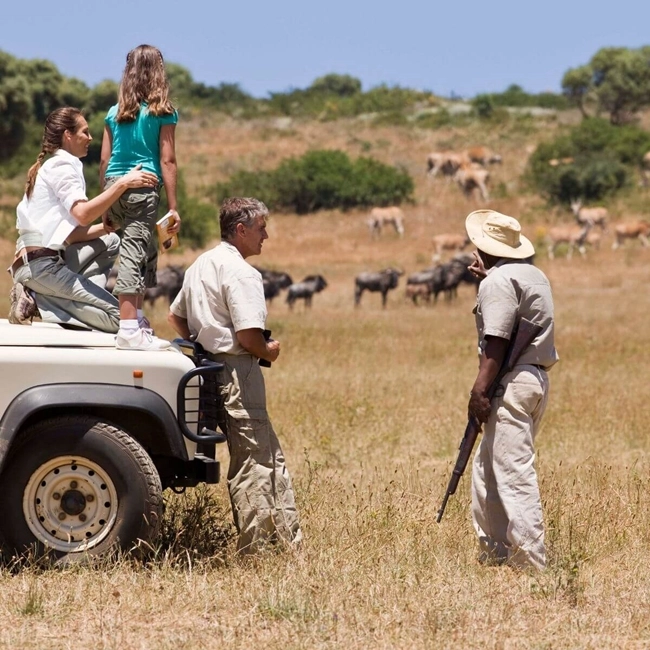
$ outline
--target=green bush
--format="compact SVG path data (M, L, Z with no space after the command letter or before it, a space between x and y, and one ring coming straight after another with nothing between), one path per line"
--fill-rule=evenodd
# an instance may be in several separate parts
M540 107L561 110L569 108L571 104L566 96L549 92L544 92L537 94L532 94L525 92L519 85L513 84L501 93L493 93L477 95L472 102L479 116L484 117L489 117L489 115L482 115L480 110L491 107Z
M335 150L313 150L300 157L284 160L275 170L258 172L240 171L233 175L227 182L218 184L214 191L214 197L219 203L225 198L231 196L254 196L264 202L270 209L291 210L299 214L306 214L322 209L346 209L357 207L398 204L412 199L414 188L413 180L405 170L397 169L370 158L361 157L352 162L345 152Z
M187 245L195 249L204 247L208 240L218 234L218 211L212 202L205 202L196 197L188 195L183 175L179 170L177 182L177 199L178 211L182 221L180 236L181 245ZM163 191L161 198L159 213L160 217L168 211L168 205L166 197Z
M616 192L628 183L634 167L639 165L645 152L650 150L650 133L632 125L616 126L605 120L597 118L588 118L565 134L559 136L553 141L541 144L531 157L528 168L528 177L534 187L553 202L568 203L571 199L581 197L587 200L598 200ZM548 162L554 159L573 162L553 166Z

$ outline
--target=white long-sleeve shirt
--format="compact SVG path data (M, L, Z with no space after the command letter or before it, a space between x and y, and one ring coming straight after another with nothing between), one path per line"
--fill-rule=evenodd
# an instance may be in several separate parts
M25 246L41 246L58 250L65 248L65 241L72 231L80 225L70 212L76 202L87 201L85 180L83 174L83 166L80 159L60 148L40 168L36 178L32 195L29 199L25 195L17 208L17 228L19 236L16 248L17 252Z

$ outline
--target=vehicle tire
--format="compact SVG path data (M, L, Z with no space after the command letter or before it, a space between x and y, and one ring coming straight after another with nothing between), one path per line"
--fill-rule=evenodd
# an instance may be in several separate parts
M162 490L160 478L152 460L140 444L120 428L91 416L54 417L38 423L26 430L10 453L0 478L0 536L7 551L20 554L33 550L38 557L46 555L67 561L81 561L85 558L101 556L116 549L130 550L137 541L150 542L157 535L162 514Z

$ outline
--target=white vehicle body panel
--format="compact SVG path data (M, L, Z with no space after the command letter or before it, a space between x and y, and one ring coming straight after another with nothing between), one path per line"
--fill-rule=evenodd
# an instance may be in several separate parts
M23 391L40 385L74 383L113 384L146 388L160 395L169 405L173 413L177 416L177 386L183 375L194 367L194 363L176 345L167 350L151 352L119 350L115 348L115 335L94 331L67 330L55 325L36 322L30 326L11 325L5 320L0 320L0 414L4 413L15 397ZM193 458L196 448L196 443L184 438L189 458ZM135 371L141 371L143 377L134 377Z

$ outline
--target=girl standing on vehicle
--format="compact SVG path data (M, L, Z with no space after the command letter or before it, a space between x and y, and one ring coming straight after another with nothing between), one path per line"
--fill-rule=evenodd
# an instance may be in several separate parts
M114 290L119 299L120 323L115 345L120 349L158 350L169 347L169 343L154 336L141 307L146 286L155 286L157 249L154 233L157 216L160 182L164 185L170 212L175 216L175 225L170 229L170 233L180 230L180 218L177 213L176 190L177 170L175 152L175 126L179 117L168 97L169 91L162 54L157 48L149 45L141 45L129 52L118 93L118 103L111 108L106 116L100 166L100 183L107 188L116 182L136 164L158 176L159 186L128 191L115 203L104 217L104 223L108 229L122 228L119 271Z
M108 274L117 256L120 239L101 224L94 224L126 190L154 186L158 180L155 175L137 168L130 171L94 199L87 198L81 158L86 156L92 139L87 122L78 108L62 107L51 112L46 118L40 154L28 171L24 197L17 207L17 223L18 237L15 256L9 268L13 281L9 319L13 324L30 324L33 318L40 315L43 321L91 328L112 333L117 332L119 321L118 303L105 288Z

